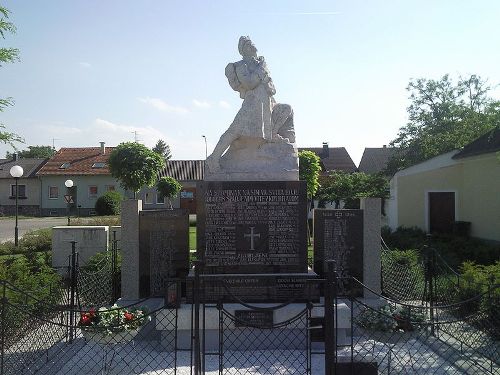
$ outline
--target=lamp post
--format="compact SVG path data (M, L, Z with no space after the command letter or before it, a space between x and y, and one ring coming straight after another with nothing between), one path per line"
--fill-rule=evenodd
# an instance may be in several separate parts
M72 199L72 197L69 190L74 184L72 180L70 179L69 179L65 181L65 186L66 186L68 190L68 194L65 196L66 202L67 200L68 214L68 227L70 224L70 206Z
M23 168L20 166L16 165L10 168L10 175L15 178L15 245L17 248L18 244L18 182L19 178L23 175Z
M208 155L207 150L207 140L205 135L202 135L203 139L204 137L205 144L205 148L206 160Z

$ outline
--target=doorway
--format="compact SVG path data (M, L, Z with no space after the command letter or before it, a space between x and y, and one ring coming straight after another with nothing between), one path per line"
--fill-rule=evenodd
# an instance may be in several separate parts
M453 224L455 220L455 192L428 192L429 212L429 233L452 233L453 229Z

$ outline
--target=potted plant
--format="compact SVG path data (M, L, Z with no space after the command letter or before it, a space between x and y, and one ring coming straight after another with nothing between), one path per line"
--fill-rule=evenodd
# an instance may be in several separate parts
M131 341L138 333L143 325L152 319L147 313L147 309L143 307L135 308L123 308L116 305L109 307L102 307L97 310L93 308L86 312L82 312L78 324L85 338L101 344L116 344Z

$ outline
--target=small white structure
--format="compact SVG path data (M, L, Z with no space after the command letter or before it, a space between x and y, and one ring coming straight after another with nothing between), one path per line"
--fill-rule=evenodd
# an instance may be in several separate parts
M71 255L72 241L76 241L76 249L80 266L84 265L88 260L92 256L99 252L104 252L109 250L109 226L55 226L52 232L52 267L62 269L69 266L69 256Z

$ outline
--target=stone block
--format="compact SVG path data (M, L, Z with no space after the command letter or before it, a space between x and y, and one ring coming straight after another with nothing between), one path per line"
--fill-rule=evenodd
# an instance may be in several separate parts
M121 214L121 229L122 227L121 240L122 266L121 271L121 287L122 299L129 300L139 299L139 213L142 209L142 201L130 199L122 201Z
M76 241L76 249L78 253L78 257L80 266L84 265L90 257L100 252L104 252L108 251L109 234L109 230L108 226L55 226L52 232L52 266L56 268L68 267L72 248L71 241Z

